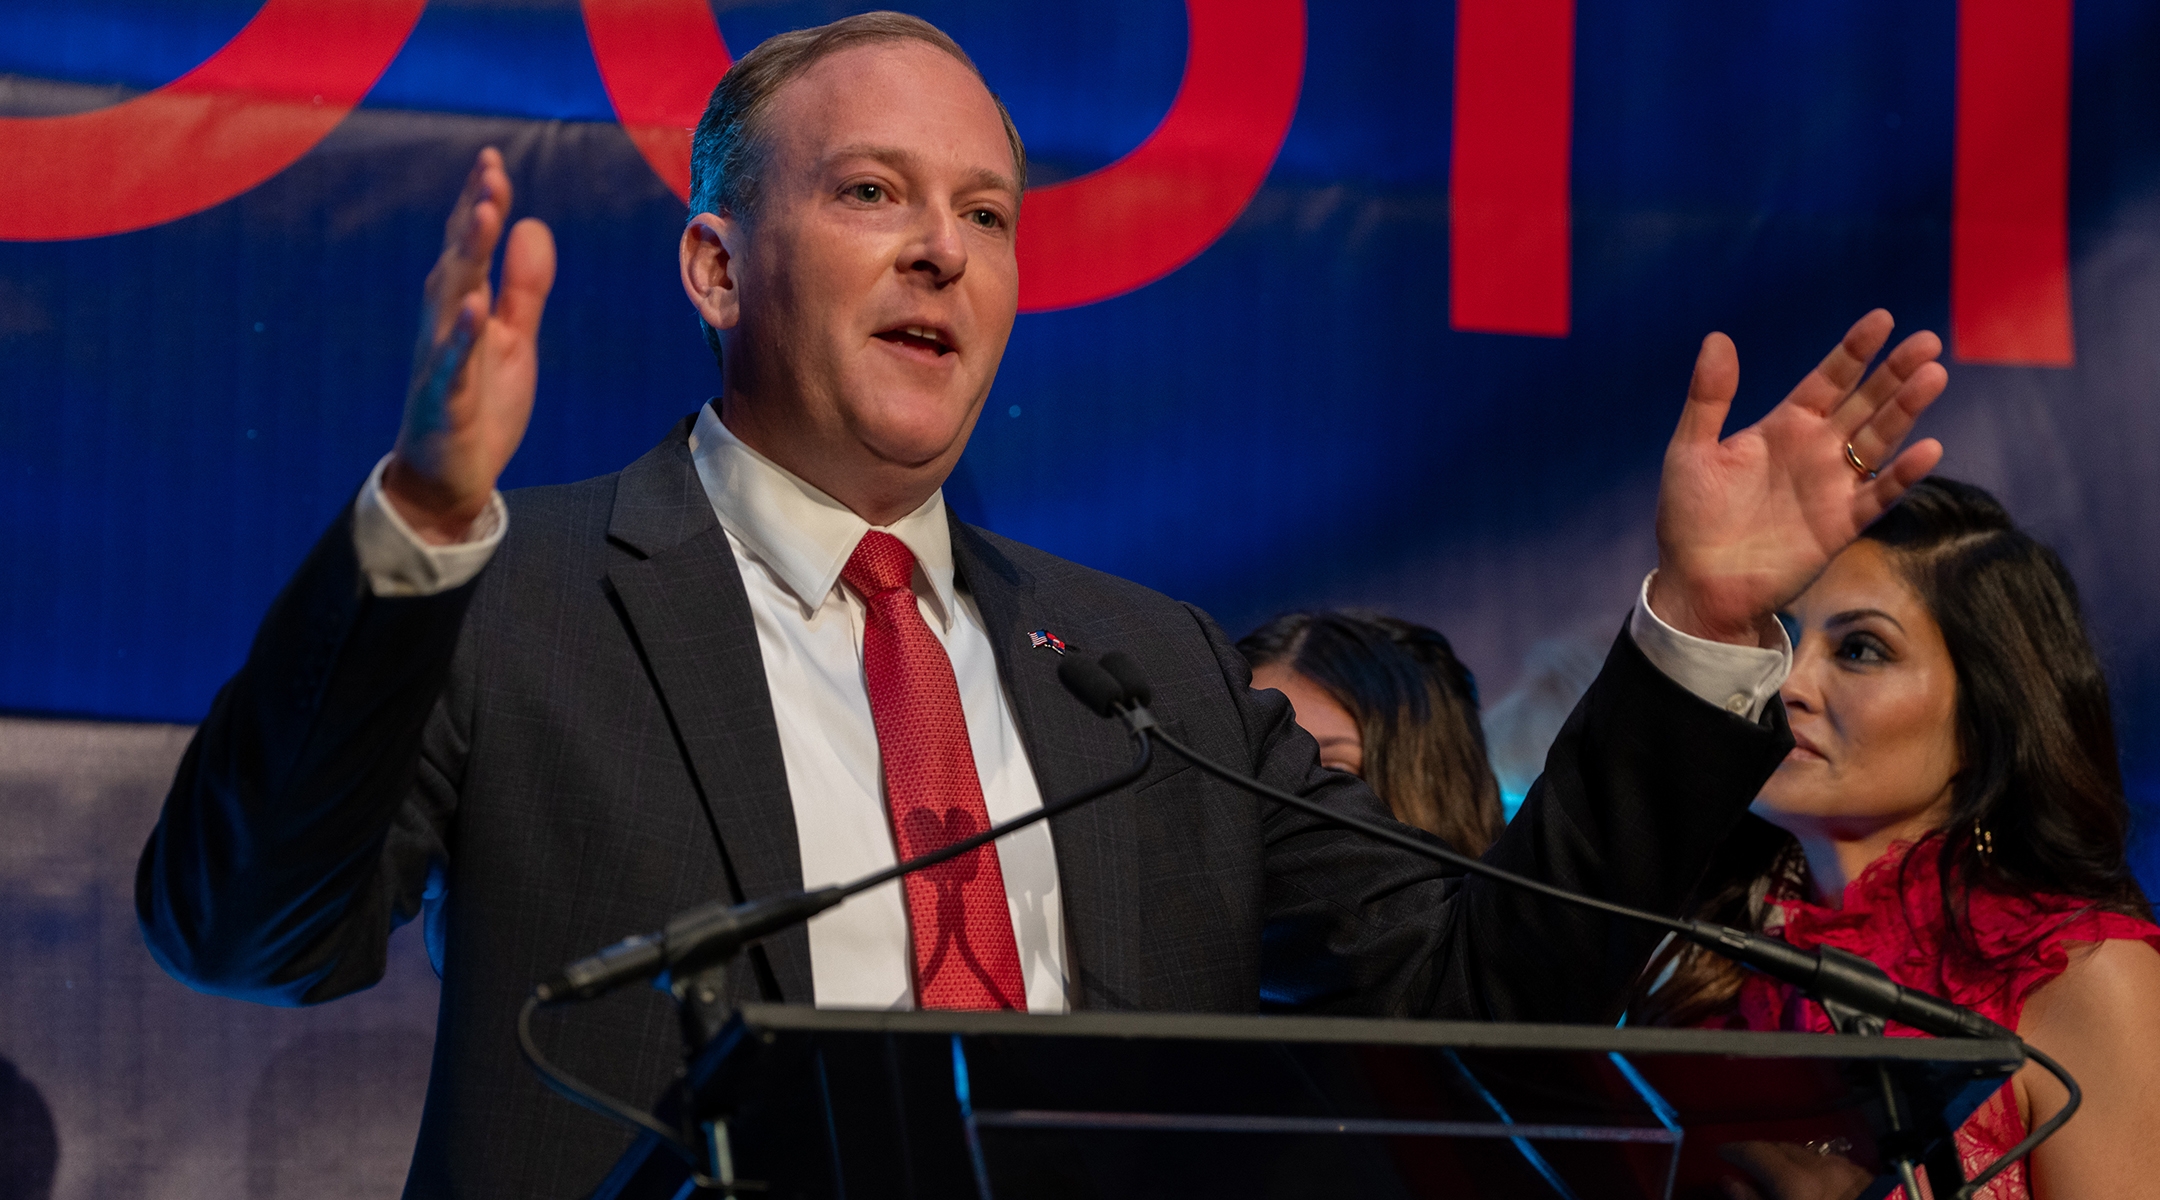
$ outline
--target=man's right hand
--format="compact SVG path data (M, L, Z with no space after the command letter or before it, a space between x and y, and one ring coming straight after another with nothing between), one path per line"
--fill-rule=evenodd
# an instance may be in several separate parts
M502 271L500 297L490 295L489 266L510 209L512 190L498 149L482 149L446 226L443 252L426 280L422 324L402 426L382 480L384 494L407 524L428 543L442 545L464 540L472 524L487 507L500 474L519 445L530 417L537 377L537 333L557 263L552 235L543 222L527 217L511 229Z

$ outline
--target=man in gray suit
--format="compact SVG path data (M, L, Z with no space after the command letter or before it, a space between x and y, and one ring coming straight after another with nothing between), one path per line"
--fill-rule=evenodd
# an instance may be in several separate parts
M1252 692L1243 660L1197 609L952 520L938 493L985 402L1014 318L1024 153L1008 118L957 45L913 19L879 13L768 41L728 73L697 133L693 212L681 239L681 280L721 359L722 394L620 474L501 497L494 484L527 425L554 248L531 218L509 230L499 296L486 278L512 199L499 154L483 151L449 221L400 438L273 605L246 663L218 697L182 767L139 874L140 918L160 962L198 988L277 1003L319 1003L376 981L391 927L423 913L444 988L433 1081L407 1195L527 1196L588 1188L626 1144L625 1134L548 1097L519 1065L510 1029L523 996L565 961L711 897L750 898L843 879L1115 773L1130 760L1126 737L1063 694L1048 631L1079 652L1130 651L1152 674L1158 715L1202 751L1342 811L1384 820L1386 810L1357 779L1322 769L1279 692ZM732 978L741 998L830 1005L1253 1011L1261 1004L1410 1016L1610 1022L1649 947L1646 931L1469 879L1159 761L1136 786L975 855L954 889L887 887L766 942ZM1585 893L1675 911L1714 845L1790 747L1775 695L1791 653L1772 611L1940 457L1932 441L1895 451L1945 381L1933 335L1915 334L1866 376L1891 320L1873 312L1761 423L1720 441L1738 370L1730 341L1709 337L1663 470L1658 568L1493 861ZM565 1067L618 1096L657 1095L678 1056L671 1016L649 995L615 995L545 1033Z

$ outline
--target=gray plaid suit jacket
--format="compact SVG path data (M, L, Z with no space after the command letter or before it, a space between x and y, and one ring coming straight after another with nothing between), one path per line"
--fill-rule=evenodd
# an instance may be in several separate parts
M417 600L372 597L358 573L346 510L271 607L244 666L220 693L187 754L138 872L138 911L150 947L169 972L201 989L272 1003L315 1004L380 979L391 928L423 914L443 988L434 1069L407 1196L516 1197L584 1194L628 1144L628 1135L548 1094L518 1060L512 1020L530 987L568 961L707 899L760 897L800 886L797 835L773 712L743 583L690 460L685 419L662 444L617 475L512 493L510 533L481 577L456 591ZM1652 932L1492 885L1255 800L1163 755L1139 784L1053 822L1077 1008L1248 1013L1262 1007L1475 1019L1611 1023L1655 936ZM1027 631L1049 627L1085 653L1124 649L1147 667L1159 717L1201 751L1345 811L1385 820L1384 807L1358 779L1323 769L1280 693L1250 691L1248 669L1213 621L1193 607L955 521L952 536L959 580L980 606L1043 796L1059 797L1127 766L1133 750L1121 726L1087 712L1055 680L1056 654L1030 649ZM1700 701L1653 669L1624 634L1550 755L1545 774L1490 859L1561 885L1652 909L1676 912L1714 847L1790 747L1780 708L1757 725ZM658 1096L679 1061L679 1032L665 997L640 989L542 1019L539 1036L566 1069L618 1096ZM807 935L800 927L768 940L731 979L740 999L813 1001Z

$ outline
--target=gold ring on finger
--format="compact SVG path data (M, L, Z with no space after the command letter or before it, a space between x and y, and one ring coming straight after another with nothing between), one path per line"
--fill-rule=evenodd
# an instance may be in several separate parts
M1845 455L1848 462L1864 480L1871 481L1877 478L1879 471L1869 468L1862 460L1849 440L1844 446Z

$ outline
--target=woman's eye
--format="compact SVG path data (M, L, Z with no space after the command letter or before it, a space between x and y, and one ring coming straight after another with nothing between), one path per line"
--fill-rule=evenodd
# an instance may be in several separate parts
M859 183L848 188L846 194L855 199L864 203L874 204L882 200L885 196L885 190L879 185L872 183Z
M1867 634L1853 634L1845 638L1838 646L1837 656L1847 661L1858 662L1881 662L1889 660L1888 648L1877 638Z

